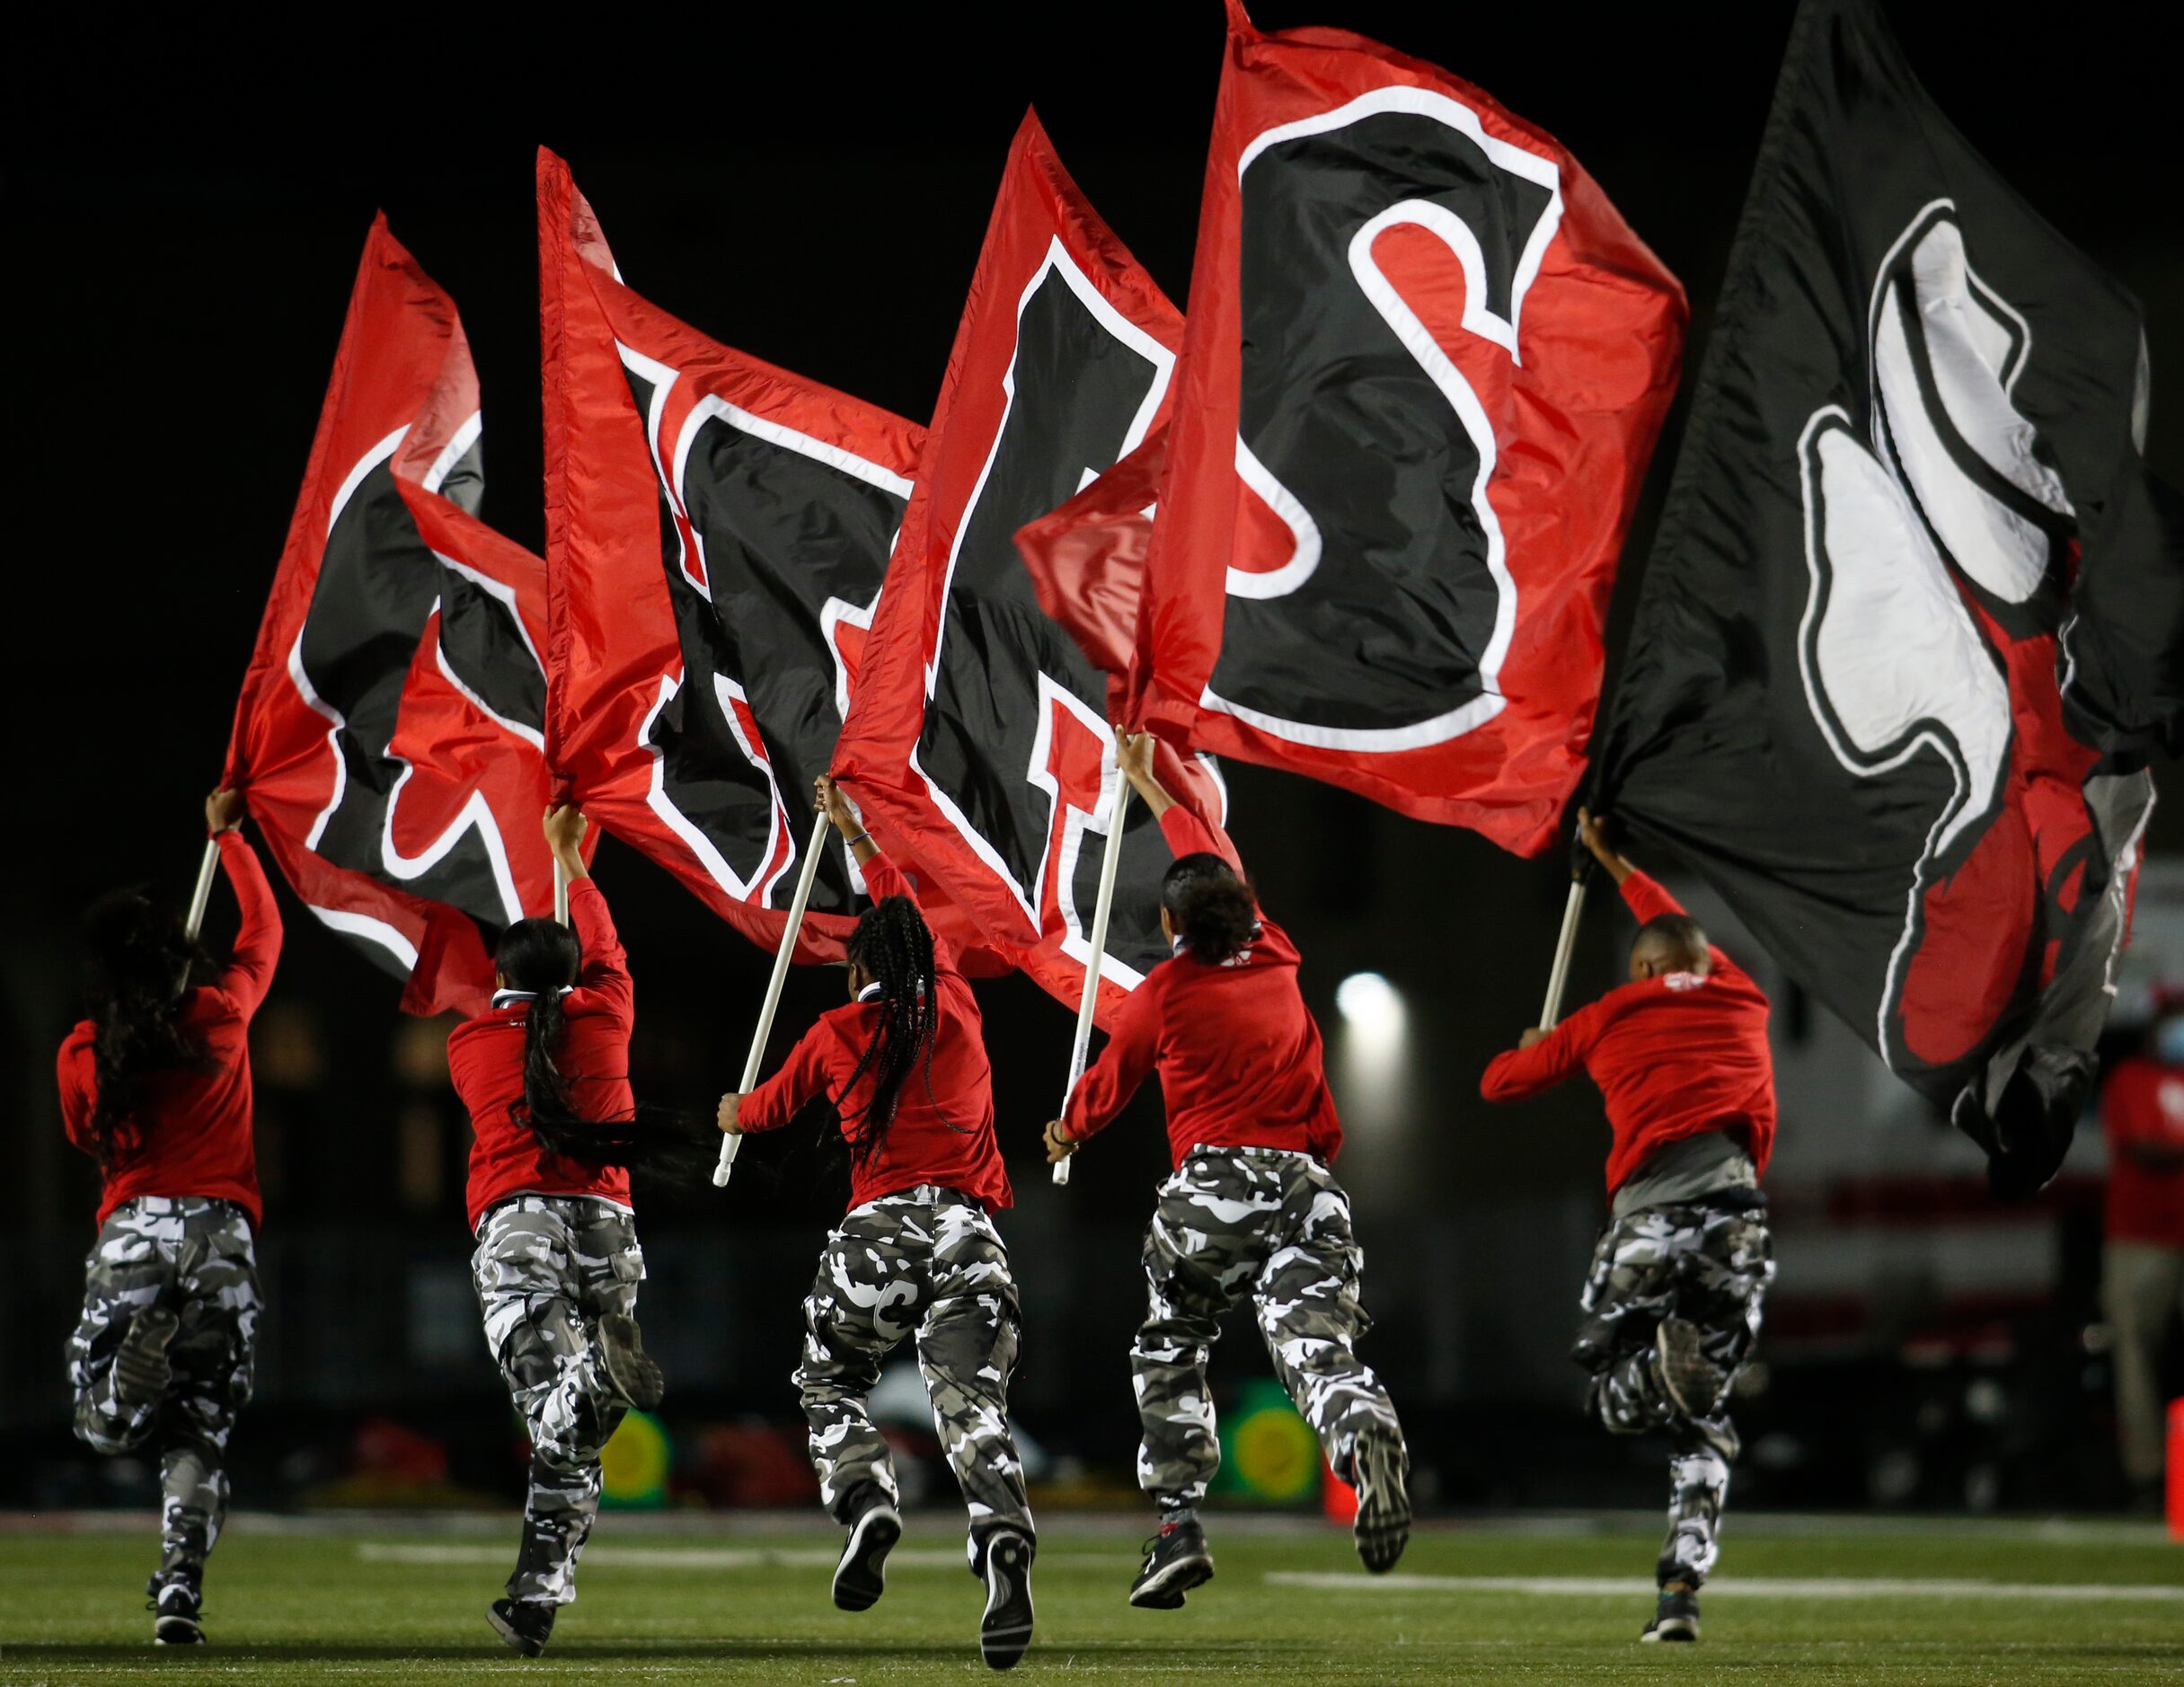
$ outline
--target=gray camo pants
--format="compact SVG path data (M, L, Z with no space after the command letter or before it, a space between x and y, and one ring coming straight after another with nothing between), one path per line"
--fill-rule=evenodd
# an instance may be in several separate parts
M491 1208L482 1223L473 1265L487 1339L532 1443L529 1489L517 1568L506 1585L510 1599L562 1604L575 1600L575 1568L597 1513L601 1488L600 1453L627 1411L594 1352L597 1321L607 1313L633 1313L644 1265L631 1214L597 1197L525 1196Z
M1020 1350L1021 1317L1006 1251L982 1206L955 1190L924 1186L853 1208L829 1237L805 1308L807 1329L802 1362L793 1377L809 1427L809 1445L826 1506L839 1524L850 1524L871 1493L896 1504L899 1493L887 1442L869 1416L867 1402L886 1356L906 1338L914 1338L940 1441L964 1496L969 1516L969 1550L974 1568L981 1567L984 1542L996 1529L1008 1528L1036 1539L1021 1464L1007 1420L1007 1390Z
M1348 1480L1359 1435L1375 1430L1401 1440L1400 1423L1387 1393L1354 1349L1371 1324L1358 1299L1363 1255L1352 1234L1348 1196L1325 1167L1302 1153L1255 1148L1199 1148L1163 1183L1144 1249L1150 1308L1133 1346L1132 1366L1142 1425L1138 1484L1165 1509L1197 1505L1221 1460L1207 1368L1222 1318L1248 1293L1275 1370L1338 1474Z
M1579 1304L1586 1314L1573 1356L1591 1373L1587 1407L1613 1434L1635 1434L1666 1428L1671 1435L1669 1524L1657 1567L1658 1582L1701 1585L1717 1561L1719 1525L1738 1440L1724 1407L1704 1418L1687 1418L1667 1395L1653 1363L1657 1329L1664 1318L1676 1316L1697 1327L1703 1354L1726 1376L1734 1378L1750 1354L1761 1327L1765 1293L1775 1273L1764 1211L1702 1200L1638 1210L1612 1223L1599 1240Z
M100 1453L119 1453L155 1441L159 1448L164 1494L162 1581L179 1578L197 1585L224 1523L228 1494L225 1453L234 1422L252 1394L254 1341L261 1304L251 1226L241 1208L227 1201L199 1197L147 1197L124 1203L110 1214L86 1262L84 1303L67 1352L77 1436ZM113 1369L117 1350L137 1316L158 1305L175 1312L179 1325L166 1349L173 1381L164 1399L130 1407L116 1397Z

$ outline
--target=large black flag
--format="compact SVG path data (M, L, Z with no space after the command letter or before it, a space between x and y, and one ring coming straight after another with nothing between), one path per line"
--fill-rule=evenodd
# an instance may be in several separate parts
M2176 596L2176 540L2139 458L2145 364L2136 303L2032 211L1951 127L1914 80L1871 0L1808 0L1798 13L1601 751L1601 803L1681 852L1721 892L1782 963L1987 1150L1997 1190L2029 1192L2060 1163L2091 1075L2153 791L2130 755L2160 736L2177 640L2124 634L2132 593L2152 580Z

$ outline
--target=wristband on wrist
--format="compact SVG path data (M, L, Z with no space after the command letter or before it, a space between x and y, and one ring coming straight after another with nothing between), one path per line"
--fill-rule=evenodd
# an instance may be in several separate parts
M853 850L860 844L871 841L871 834L867 831L862 831L854 836L845 840L845 846Z

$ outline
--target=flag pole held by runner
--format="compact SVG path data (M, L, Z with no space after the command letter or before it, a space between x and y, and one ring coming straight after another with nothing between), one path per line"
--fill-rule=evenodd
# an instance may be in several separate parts
M1558 1021L1586 894L1594 864L1581 826L1573 844L1569 883L1558 942L1552 965L1539 1026L1543 1031L1553 1029Z
M823 808L818 815L806 851L738 1089L738 1094L748 1094L757 1082L772 1026L831 823ZM727 1187L742 1138L738 1133L724 1135L712 1182L717 1187Z
M193 942L198 938L207 909L218 862L218 848L217 835L209 835L206 840L199 870L185 923L185 936Z
M570 879L558 857L554 863L554 887L553 916L555 922L565 926L570 923Z
M1093 922L1090 935L1091 955L1087 963L1060 1117L1065 1118L1070 1099L1085 1069L1098 996L1098 989L1121 851L1126 813L1132 788L1118 769L1117 779L1119 789L1111 813L1103 853ZM1065 1187L1070 1182L1071 1158L1066 1157L1054 1163L1051 1178L1055 1185Z

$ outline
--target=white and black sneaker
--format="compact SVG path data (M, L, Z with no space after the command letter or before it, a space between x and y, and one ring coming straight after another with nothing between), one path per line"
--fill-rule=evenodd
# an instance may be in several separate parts
M1014 1667L1029 1646L1034 1626L1030 1573L1034 1552L1033 1542L1014 1530L998 1530L984 1542L984 1575L988 1594L980 1626L980 1650L986 1665L997 1671Z
M488 1611L488 1621L506 1645L527 1658L542 1656L553 1632L558 1608L551 1603L513 1600L506 1597L493 1601Z
M1718 1406L1729 1379L1703 1355L1699 1329L1687 1320L1671 1316L1661 1320L1655 1334L1656 1369L1664 1391L1684 1416L1697 1420L1711 1417Z
M155 1614L155 1644L162 1646L192 1646L205 1644L206 1638L201 1623L201 1593L195 1581L184 1576L154 1577L146 1589L151 1599L148 1607Z
M1407 1490L1407 1453L1399 1436L1382 1431L1371 1431L1359 1436L1352 1454L1352 1475L1358 1499L1353 1536L1359 1558L1368 1571L1380 1575L1393 1568L1405 1550L1413 1515Z
M1658 1595L1657 1612L1640 1637L1640 1642L1696 1642L1700 1638L1700 1609L1695 1589L1679 1582L1662 1588Z
M902 1521L897 1510L882 1499L869 1505L856 1519L850 1531L834 1577L832 1593L834 1603L842 1610L855 1612L870 1609L884 1593L886 1559L902 1535Z
M664 1378L659 1366L644 1353L639 1327L634 1318L623 1313L608 1313L599 1320L597 1344L602 1364L613 1389L632 1406L644 1411L657 1409L664 1395Z
M1188 1591L1212 1579L1216 1568L1196 1516L1163 1524L1159 1532L1144 1544L1144 1562L1129 1593L1129 1603L1141 1608L1172 1610L1183 1606Z

